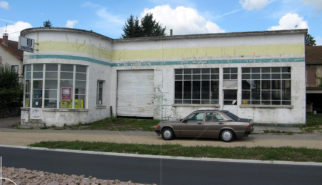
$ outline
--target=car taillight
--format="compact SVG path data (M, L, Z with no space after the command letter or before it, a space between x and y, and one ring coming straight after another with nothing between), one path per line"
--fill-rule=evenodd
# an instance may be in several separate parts
M160 127L160 125L158 123L156 127L158 130Z
M246 130L251 130L251 125L248 125L246 128Z

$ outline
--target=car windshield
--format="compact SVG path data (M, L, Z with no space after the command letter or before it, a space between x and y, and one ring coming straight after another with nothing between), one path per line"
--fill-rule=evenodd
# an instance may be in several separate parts
M234 114L230 112L226 111L225 114L235 121L238 121L239 119L239 117Z

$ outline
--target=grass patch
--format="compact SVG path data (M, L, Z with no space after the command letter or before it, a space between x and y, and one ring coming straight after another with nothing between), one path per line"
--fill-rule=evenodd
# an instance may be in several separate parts
M300 126L301 129L305 132L312 133L318 131L322 131L322 114L319 114L307 113L306 118L306 125Z
M77 129L98 130L115 130L119 131L130 130L154 131L153 125L154 127L158 122L158 120L146 119L126 118L106 118L106 119L87 124L80 124L72 126L64 126L65 129Z
M193 146L191 147L179 145L157 145L135 144L124 144L101 142L66 141L49 141L47 142L41 142L29 145L35 147L55 148L66 149L81 150L96 151L111 152L124 153L146 154L155 155L162 155L175 156L196 157L220 158L243 159L272 160L299 161L309 161L322 162L322 150L315 149L284 147L275 148L271 147L255 147L251 148L243 147L221 147L199 146Z

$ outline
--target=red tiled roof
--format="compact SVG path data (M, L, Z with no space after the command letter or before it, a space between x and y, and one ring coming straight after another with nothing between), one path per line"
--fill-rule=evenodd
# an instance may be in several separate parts
M14 41L8 40L8 46L3 45L2 43L2 39L0 37L0 46L10 53L17 58L17 59L22 61L23 59L23 51L18 49L18 42Z
M306 64L322 64L322 46L305 46L305 56Z

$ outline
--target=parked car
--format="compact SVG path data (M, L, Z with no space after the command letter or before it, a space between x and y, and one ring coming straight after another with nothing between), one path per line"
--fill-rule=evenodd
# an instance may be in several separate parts
M205 138L213 138L220 139L226 142L231 141L236 138L240 138L244 136L248 136L253 130L253 121L250 119L246 119L240 118L232 113L228 111L222 110L198 110L193 112L185 118L177 121L162 121L157 125L155 130L158 135L162 135L163 140L170 140L176 137L182 137Z

